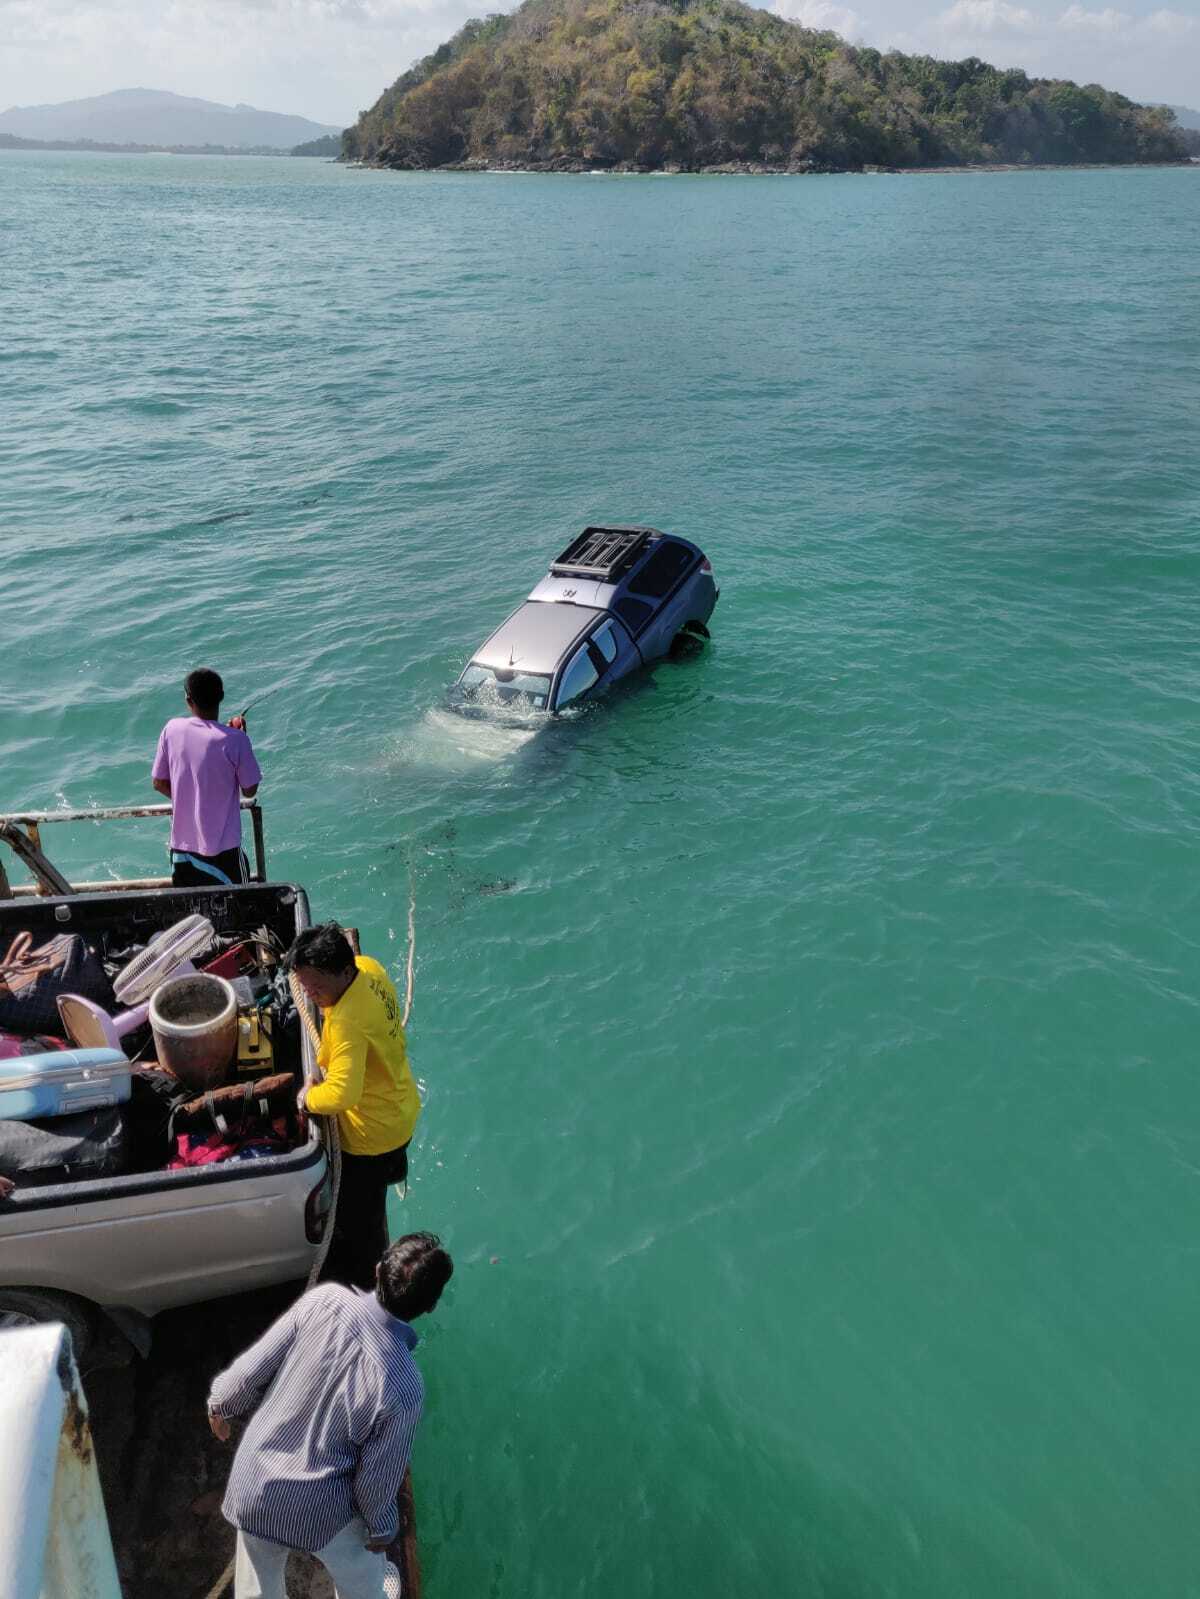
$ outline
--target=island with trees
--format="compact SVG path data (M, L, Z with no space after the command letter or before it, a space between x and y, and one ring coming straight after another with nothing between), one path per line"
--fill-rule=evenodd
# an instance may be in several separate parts
M515 12L468 22L453 38L402 75L342 136L342 159L401 169L515 167L539 170L748 171L820 172L1000 164L1160 163L1187 160L1187 147L1170 108L1142 106L1104 87L1030 77L1019 69L1000 70L976 58L955 62L858 46L733 0L526 0Z
M300 157L323 157L336 158L341 154L342 136L337 134L330 134L298 145L291 149L290 155Z

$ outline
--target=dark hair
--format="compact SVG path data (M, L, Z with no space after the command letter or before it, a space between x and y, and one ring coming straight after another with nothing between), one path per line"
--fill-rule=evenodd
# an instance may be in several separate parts
M287 966L292 970L300 966L312 967L325 973L340 974L355 964L354 952L342 928L335 922L329 921L301 932L292 944L287 957Z
M224 686L220 675L212 669L200 668L189 673L184 681L185 695L198 709L216 711L224 696Z
M379 1301L391 1314L405 1320L427 1313L435 1307L453 1272L453 1263L437 1236L428 1232L415 1232L402 1237L390 1245L380 1260L376 1290Z

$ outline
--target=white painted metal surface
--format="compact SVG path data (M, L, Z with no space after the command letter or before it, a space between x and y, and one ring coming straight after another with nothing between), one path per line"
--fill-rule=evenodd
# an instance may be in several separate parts
M0 1565L0 1599L122 1599L85 1403L66 1330L57 1324L0 1330Z
M198 1180L195 1173L166 1173L156 1182L119 1178L71 1184L72 1204L47 1204L47 1190L20 1191L0 1209L0 1286L68 1292L99 1305L128 1307L148 1316L170 1307L307 1277L317 1247L306 1240L304 1216L308 1196L325 1178L324 1158L305 1167L280 1170L267 1161L237 1163L237 1176L218 1165L221 1180Z

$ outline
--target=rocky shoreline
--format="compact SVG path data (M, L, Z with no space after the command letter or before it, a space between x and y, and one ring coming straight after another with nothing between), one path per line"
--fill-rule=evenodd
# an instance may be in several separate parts
M1200 158L1134 163L984 163L914 167L871 165L841 168L821 165L808 161L779 165L747 161L736 161L693 167L671 164L656 168L628 162L602 165L572 157L557 157L541 161L490 161L481 157L435 166L423 166L410 160L350 161L341 164L371 170L450 173L540 175L544 174L642 176L766 176L900 175L905 176L975 174L1044 171L1157 169L1183 167L1200 167Z

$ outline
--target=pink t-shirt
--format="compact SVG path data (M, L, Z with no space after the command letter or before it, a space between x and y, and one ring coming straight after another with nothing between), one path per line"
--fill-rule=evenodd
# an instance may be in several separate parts
M262 776L247 734L220 723L189 716L170 719L161 732L151 778L170 780L172 809L170 847L211 857L241 846L240 790L259 784Z

